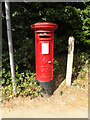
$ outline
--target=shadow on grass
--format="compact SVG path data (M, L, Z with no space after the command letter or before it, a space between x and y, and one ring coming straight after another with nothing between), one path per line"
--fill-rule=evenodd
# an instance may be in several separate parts
M62 55L60 56L55 58L54 63L54 71L53 69L54 76L55 86L55 90L58 88L61 83L65 80L66 76L67 62L67 55ZM83 66L86 65L86 61L88 61L88 55L85 53L76 53L74 56L73 64L72 75L72 81L70 82L74 83L72 82L77 79L81 71L82 73L83 71Z

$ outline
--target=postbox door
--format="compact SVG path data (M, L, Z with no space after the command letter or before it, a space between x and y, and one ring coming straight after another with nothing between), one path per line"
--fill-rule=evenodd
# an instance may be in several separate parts
M37 45L38 46L37 51L37 64L36 68L37 66L36 71L37 75L36 73L36 78L42 81L49 81L53 79L53 55L52 46L53 48L52 43L53 45L52 40L40 40L39 38Z
M40 80L45 80L43 81L47 80L46 81L51 80L52 66L52 58L51 49L52 45L51 47L51 41L40 41L40 60L41 60L40 65L40 69L39 73L40 71L39 75L41 76L38 76L42 79Z

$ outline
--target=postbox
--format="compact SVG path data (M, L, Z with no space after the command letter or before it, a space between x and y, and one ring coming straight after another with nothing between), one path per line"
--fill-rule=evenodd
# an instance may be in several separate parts
M48 22L38 22L40 23L36 23L32 25L31 24L31 29L34 29L35 33L35 55L36 71L36 79L37 83L41 85L43 89L43 92L49 95L53 95L52 94L54 90L54 86L53 73L53 62L54 46L54 32L56 28L57 30L58 26L58 25L54 23Z

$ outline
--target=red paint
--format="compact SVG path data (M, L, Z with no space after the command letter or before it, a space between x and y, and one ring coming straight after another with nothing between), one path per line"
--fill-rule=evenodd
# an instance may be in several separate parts
M36 79L40 81L48 81L53 80L53 62L54 46L54 30L58 28L58 25L53 23L45 22L41 22L39 23L38 23L31 25L31 29L34 29L35 31L35 49L36 65ZM45 50L41 49L44 47L47 49Z

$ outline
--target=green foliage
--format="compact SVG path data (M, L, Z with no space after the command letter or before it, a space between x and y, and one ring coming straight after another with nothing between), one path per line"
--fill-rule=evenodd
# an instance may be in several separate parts
M41 87L37 85L36 80L35 74L31 73L32 74L26 73L27 74L22 73L21 75L20 73L19 79L16 80L17 86L17 95L19 95L20 93L20 95L25 97L29 95L33 97L38 96L41 90Z
M53 73L55 73L55 71L58 65L58 61L55 59L54 58L53 67Z
M16 74L16 91L17 89L16 94L13 94L13 90L12 83L13 82L6 84L5 85L3 80L2 83L3 84L2 87L2 96L3 100L9 100L14 97L17 96L21 96L25 98L25 97L30 96L31 98L34 97L38 96L41 91L42 88L39 86L37 84L35 78L36 80L36 77L34 73L30 73L26 72L27 73L20 73L19 75L17 71ZM7 81L10 82L8 79ZM9 79L9 75L8 78Z
M84 80L85 78L86 72L87 74L86 68L90 67L89 66L89 59L90 55L84 52L80 53L81 52L77 52L74 56L73 70L73 79L77 78L82 79Z
M82 41L84 41L86 43L90 45L90 38L89 40L90 33L89 28L90 30L89 26L90 28L90 5L88 5L82 12L83 16L82 20L83 18L83 23L82 30L83 30L82 34L83 38ZM87 39L84 39L85 38Z

